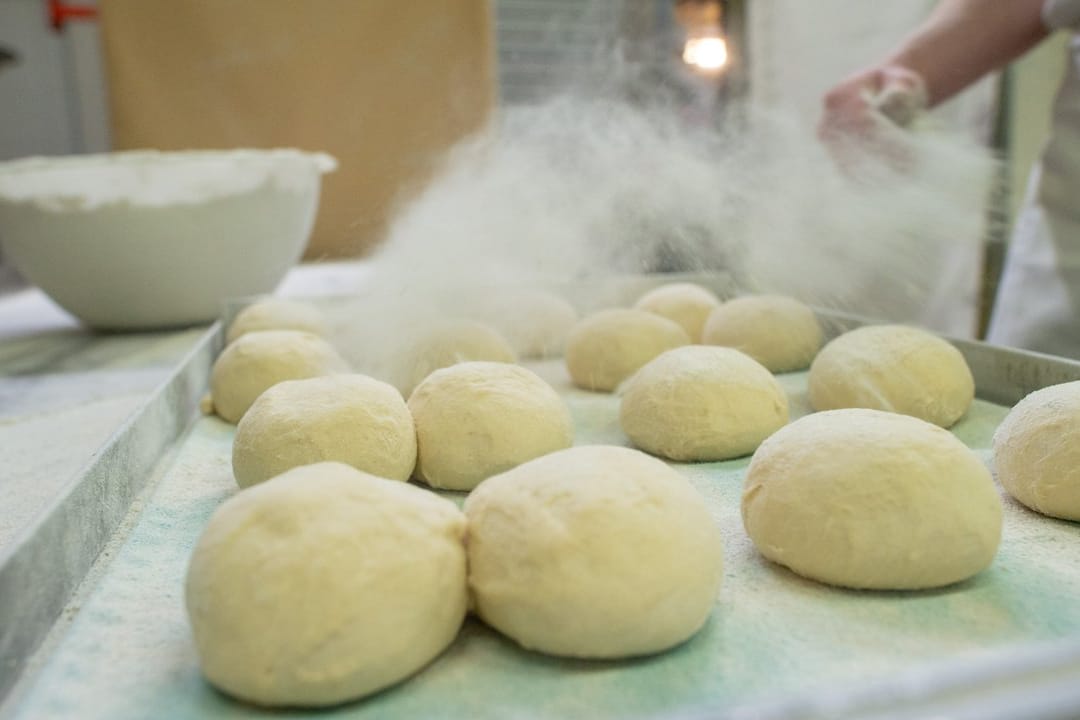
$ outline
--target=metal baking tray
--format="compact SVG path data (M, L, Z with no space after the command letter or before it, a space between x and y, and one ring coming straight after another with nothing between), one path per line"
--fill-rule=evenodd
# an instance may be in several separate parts
M665 654L619 662L570 661L526 652L471 618L452 647L419 675L373 697L319 714L343 717L719 717L748 718L1080 717L1080 524L1040 517L1007 498L1003 547L991 568L971 580L940 590L917 592L855 592L818 585L762 560L741 528L738 504L747 458L727 462L674 465L702 491L724 532L726 569L723 587L710 623L692 640ZM233 426L195 414L230 313L211 329L164 386L112 441L23 549L0 564L0 646L4 687L11 687L0 716L26 718L256 717L266 712L231 700L206 685L199 673L183 608L182 583L190 550L212 510L235 491L229 460ZM988 460L989 438L1009 407L1033 389L1080 378L1080 362L956 340L975 376L978 401L953 432ZM560 360L528 364L562 391L576 419L579 443L628 443L617 426L617 398L572 389ZM781 376L795 415L806 412L805 372ZM621 283L611 299L632 297L648 287L684 277L658 276ZM833 334L863 322L855 317L823 312L824 325ZM726 278L693 277L723 293L729 288ZM76 562L101 555L84 580ZM130 507L114 521L118 505L127 496Z

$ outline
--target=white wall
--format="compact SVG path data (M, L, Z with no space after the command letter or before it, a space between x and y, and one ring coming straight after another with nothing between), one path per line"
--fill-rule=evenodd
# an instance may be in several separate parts
M49 26L44 2L40 0L3 0L0 4L0 46L14 52L19 58L18 63L0 68L0 160L39 154L52 155L105 150L108 145L105 93L96 21L75 21L68 24L62 33L57 33Z

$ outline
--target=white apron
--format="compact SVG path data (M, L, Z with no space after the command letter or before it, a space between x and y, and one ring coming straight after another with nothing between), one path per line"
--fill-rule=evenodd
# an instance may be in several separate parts
M1014 230L987 338L989 342L1080 359L1080 35L1074 35L1069 45L1070 55L1067 72L1054 104L1051 135L1040 164L1032 173L1025 203ZM1042 13L1049 28L1076 27L1080 22L1080 0L1048 0Z

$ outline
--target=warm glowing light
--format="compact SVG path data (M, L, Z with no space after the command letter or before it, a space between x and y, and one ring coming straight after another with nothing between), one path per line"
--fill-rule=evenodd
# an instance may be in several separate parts
M728 60L728 52L726 43L722 37L714 36L687 38L683 53L684 62L702 71L713 73L718 72L724 68Z

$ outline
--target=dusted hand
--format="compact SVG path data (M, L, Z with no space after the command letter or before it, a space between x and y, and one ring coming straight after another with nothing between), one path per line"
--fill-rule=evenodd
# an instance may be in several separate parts
M906 126L927 106L927 94L924 81L918 73L902 66L887 65L863 71L846 79L828 92L824 98L824 112L819 128L819 136L830 142L841 139L873 139L883 116L897 125Z

